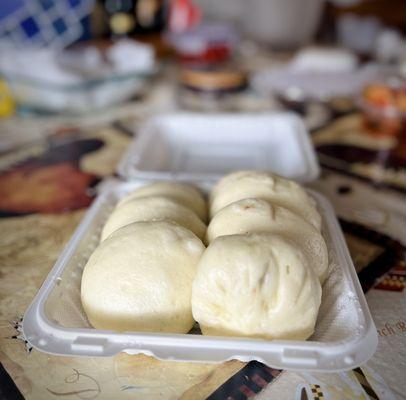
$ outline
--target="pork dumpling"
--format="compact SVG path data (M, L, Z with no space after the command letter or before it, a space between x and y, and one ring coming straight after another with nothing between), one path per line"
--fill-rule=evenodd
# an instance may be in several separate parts
M260 198L272 203L286 208L297 214L320 230L321 226L321 217L317 209L314 201L299 184L293 181L289 180L268 172L254 171L238 171L230 174L221 179L213 189L210 194L210 215L212 217L222 208L234 202L247 198Z
M262 199L243 199L228 205L216 213L208 226L206 234L206 242L209 243L219 236L238 234L267 232L280 235L284 237L292 240L297 247L303 250L311 265L322 284L326 278L328 271L328 250L324 239L320 232L312 225L296 214L283 207L273 205Z
M207 210L206 203L204 198L197 188L189 184L177 182L157 182L144 186L138 188L123 198L118 204L118 208L123 204L136 198L150 196L163 196L175 201L194 211L203 222L207 221Z
M139 331L185 333L191 329L194 323L191 310L191 289L198 262L205 248L201 241L191 231L172 222L161 221L159 222L135 222L116 231L100 244L90 257L83 271L81 287L81 296L83 307L90 322L95 328L120 331Z
M134 222L145 221L152 221L165 220L175 222L184 227L189 229L201 239L203 239L206 230L206 226L195 213L188 208L166 197L151 196L147 197L134 198L133 200L124 202L120 207L116 207L108 219L102 231L101 240L105 239L113 232L122 227Z
M269 339L281 339L304 340L313 334L321 299L321 286L314 271L309 266L304 253L288 240L273 234L251 234L241 235L221 236L214 240L206 250L200 260L192 291L192 304L193 316L199 323L204 335L253 337Z

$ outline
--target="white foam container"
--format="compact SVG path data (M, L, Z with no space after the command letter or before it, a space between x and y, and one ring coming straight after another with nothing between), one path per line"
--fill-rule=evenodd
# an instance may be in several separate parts
M293 113L279 112L280 113L248 114L211 114L177 113L158 116L148 121L140 130L138 137L133 141L118 167L118 174L125 179L161 179L198 180L217 179L230 171L249 169L268 170L300 182L308 182L317 178L320 172L315 152L303 121Z
M201 336L198 331L187 334L172 334L127 332L123 333L95 329L89 324L81 304L80 287L82 272L87 260L98 244L102 227L114 207L121 197L149 181L138 180L130 183L121 183L107 189L92 205L45 281L23 319L23 331L26 338L35 348L49 353L73 356L111 356L122 351L134 354L141 353L154 356L160 359L203 362L220 362L231 359L238 359L244 361L257 360L275 368L295 370L336 371L354 368L369 359L377 347L377 333L341 231L332 208L328 201L319 194L309 191L316 201L323 220L322 232L328 246L330 263L329 276L323 287L322 302L314 335L307 341L290 341ZM195 181L196 185L206 192L212 183Z

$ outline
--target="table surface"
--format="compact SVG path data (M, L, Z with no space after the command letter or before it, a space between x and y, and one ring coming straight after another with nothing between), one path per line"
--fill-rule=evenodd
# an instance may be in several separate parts
M405 138L391 138L368 135L365 131L361 113L351 104L343 109L334 105L310 105L302 111L309 126L322 168L322 176L310 186L326 195L335 207L379 334L379 346L374 357L358 369L341 373L297 373L272 369L258 362L243 363L234 360L221 364L207 364L166 362L142 355L119 354L110 358L80 358L52 356L30 348L20 331L22 316L64 246L96 194L96 186L105 178L114 177L116 164L143 120L148 116L171 106L174 88L163 75L143 100L110 110L102 115L95 114L80 118L42 118L15 119L0 123L0 148L4 150L0 158L0 398L53 399L57 398L76 399L259 399L405 399L406 387L406 172L406 151ZM272 105L263 99L254 103L259 109L266 110Z

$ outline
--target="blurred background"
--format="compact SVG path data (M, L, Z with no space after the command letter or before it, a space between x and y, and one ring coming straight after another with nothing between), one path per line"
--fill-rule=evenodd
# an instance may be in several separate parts
M138 123L158 113L178 110L204 112L264 112L288 109L301 115L313 136L322 165L341 170L356 169L356 174L397 187L406 187L404 174L398 171L405 163L401 150L405 131L406 99L405 85L406 69L406 3L401 0L83 0L2 0L0 4L0 152L6 152L21 145L89 126L118 126L132 136L136 133ZM329 124L328 133L318 133Z
M178 83L202 89L208 85L207 80L213 80L218 87L249 84L250 88L295 100L302 97L324 98L349 94L350 90L361 89L367 81L391 73L402 77L406 69L406 6L403 0L227 0L220 1L206 0L2 0L0 7L0 85L1 94L0 114L4 117L17 113L84 113L112 106L145 94L145 82L164 73L168 62L176 63L183 69L177 78ZM262 68L268 74L257 76L263 54L268 55L268 64L274 63L275 70ZM192 107L198 107L199 100L194 91L186 103ZM211 107L209 99L200 99L201 108L217 108L216 101ZM226 76L215 74L216 70L235 74ZM393 71L384 70L387 66L394 67ZM318 88L310 82L316 78ZM230 109L232 101L224 107ZM340 85L343 81L347 90Z

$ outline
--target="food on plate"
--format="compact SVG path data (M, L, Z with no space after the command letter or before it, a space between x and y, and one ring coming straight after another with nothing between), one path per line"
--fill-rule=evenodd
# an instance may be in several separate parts
M323 284L328 272L328 256L327 247L323 237L319 231L305 220L296 214L283 207L273 205L266 201L261 199L244 199L236 202L232 203L218 211L211 220L206 233L206 242L210 243L219 236L238 234L255 233L270 233L279 235L284 238L290 239L296 247L303 250L310 264Z
M207 335L255 337L269 339L282 339L305 340L313 334L321 299L321 285L313 269L309 266L307 257L296 245L281 236L261 233L255 234L222 236L215 239L206 250L199 261L196 276L193 283L192 296L192 304L193 316L199 323L203 333Z
M124 202L121 206L116 207L108 219L103 229L101 236L101 240L105 239L113 232L122 227L134 222L145 221L154 221L165 220L174 222L184 227L189 229L202 240L206 230L206 226L196 214L188 208L181 204L169 198L158 196L148 196L146 197L133 198L132 200Z
M158 222L135 222L117 230L99 245L89 259L83 271L81 287L81 296L83 307L90 322L95 328L122 331L138 331L184 333L188 332L194 324L191 309L191 289L198 262L205 248L202 242L189 230L172 222L160 221Z
M303 218L319 230L321 229L321 217L312 198L308 196L305 190L297 183L269 172L255 171L239 171L230 174L221 179L212 190L210 196L210 216L212 217L221 209L231 203L247 198L259 198L267 201L273 204L284 207L295 213Z
M205 199L198 189L189 184L170 181L166 181L164 182L156 182L136 189L125 197L119 202L117 207L119 207L127 202L139 197L154 196L163 196L175 201L189 208L196 213L204 223L207 219L207 209Z

